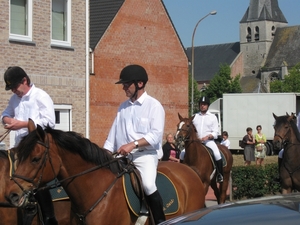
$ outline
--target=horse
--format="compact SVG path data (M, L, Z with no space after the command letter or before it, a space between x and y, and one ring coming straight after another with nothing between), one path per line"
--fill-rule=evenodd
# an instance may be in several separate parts
M6 183L10 181L10 176L11 170L10 161L8 157L8 151L4 150L0 150L0 195L0 225L16 224L28 224L24 220L29 221L24 213L23 209L14 207L4 198L5 194L4 192ZM54 201L53 203L56 216L57 219L60 225L69 225L70 219L70 210L71 206L69 200L61 200L59 201ZM39 217L39 211L32 220L32 224L35 225L42 224ZM13 149L9 150L13 152Z
M225 157L227 163L225 167L223 167L223 182L218 186L216 182L216 172L212 178L214 167L213 161L207 149L198 138L196 129L193 123L194 116L187 118L183 118L178 112L179 122L177 125L176 140L179 143L184 142L185 152L183 163L186 164L196 171L203 183L205 190L206 195L210 185L213 190L219 204L224 203L226 199L226 192L228 187L233 160L232 154L229 149L225 146L218 144L218 147Z
M13 205L18 207L22 206L27 193L33 191L41 185L57 177L70 199L73 211L75 215L72 219L73 224L84 224L88 225L95 224L114 224L125 225L134 224L138 218L131 210L127 203L125 195L122 181L120 173L116 174L113 165L121 160L112 155L108 150L102 148L76 132L56 130L49 127L43 130L39 125L35 126L32 120L29 120L28 125L29 134L23 138L17 148L17 154L19 162L12 181L6 185L6 197ZM177 192L179 206L177 212L166 216L167 219L173 217L199 209L204 207L205 199L204 188L201 180L195 172L187 166L171 162L159 162L158 171L167 175L175 187ZM150 225L149 219L145 222Z
M300 191L300 135L297 127L295 121L295 115L292 113L291 115L287 114L283 116L276 116L273 112L273 116L275 120L274 129L275 130L273 142L274 147L276 150L280 150L284 147L284 156L281 165L279 169L280 172L281 188L283 194L290 193L294 190Z

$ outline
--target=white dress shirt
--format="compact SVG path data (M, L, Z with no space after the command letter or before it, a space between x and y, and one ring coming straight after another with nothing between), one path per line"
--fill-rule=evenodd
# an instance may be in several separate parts
M147 146L141 148L148 151L157 151L158 158L161 158L163 154L162 149L162 142L164 129L165 119L165 113L163 108L160 102L147 94L145 91L134 103L129 99L121 104L118 110L117 115L114 121L106 141L105 142L104 147L112 152L116 152L122 145L129 143L142 138L146 138L144 139L151 145Z
M55 125L55 115L53 102L50 96L46 92L32 84L30 90L23 96L21 98L15 94L12 95L9 101L7 108L3 111L1 119L6 116L9 117L14 118L21 121L27 121L30 117L34 121L35 125L39 124L43 129L48 125L53 129ZM23 128L15 131L15 146L20 142L21 138L28 134L28 128Z

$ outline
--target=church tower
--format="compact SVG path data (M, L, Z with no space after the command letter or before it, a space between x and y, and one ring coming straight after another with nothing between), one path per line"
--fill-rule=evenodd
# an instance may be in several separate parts
M259 75L259 71L265 61L273 39L276 29L279 27L287 26L287 22L283 14L278 5L278 0L250 0L250 4L245 14L240 22L240 49L243 54L244 66L244 76Z

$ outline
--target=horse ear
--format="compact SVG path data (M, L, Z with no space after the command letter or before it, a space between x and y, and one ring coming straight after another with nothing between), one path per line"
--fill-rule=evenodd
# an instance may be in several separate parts
M273 113L273 116L275 120L277 120L277 116Z
M45 137L45 133L43 129L40 125L37 125L37 134L42 141L44 141Z
M286 111L286 115L289 117L290 116Z
M182 121L183 119L183 117L178 113L179 120Z
M28 129L29 133L35 130L36 128L34 122L31 118L29 118L28 123Z

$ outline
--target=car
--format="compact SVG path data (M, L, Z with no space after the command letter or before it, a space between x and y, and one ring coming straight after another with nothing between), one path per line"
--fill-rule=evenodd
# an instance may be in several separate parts
M225 203L220 205L216 205L205 208L167 220L159 224L160 225L182 224L187 225L210 225L214 224L219 225L264 225L268 224L275 225L291 225L300 224L300 193L296 192L296 193L281 195L277 195L265 197L251 199Z

